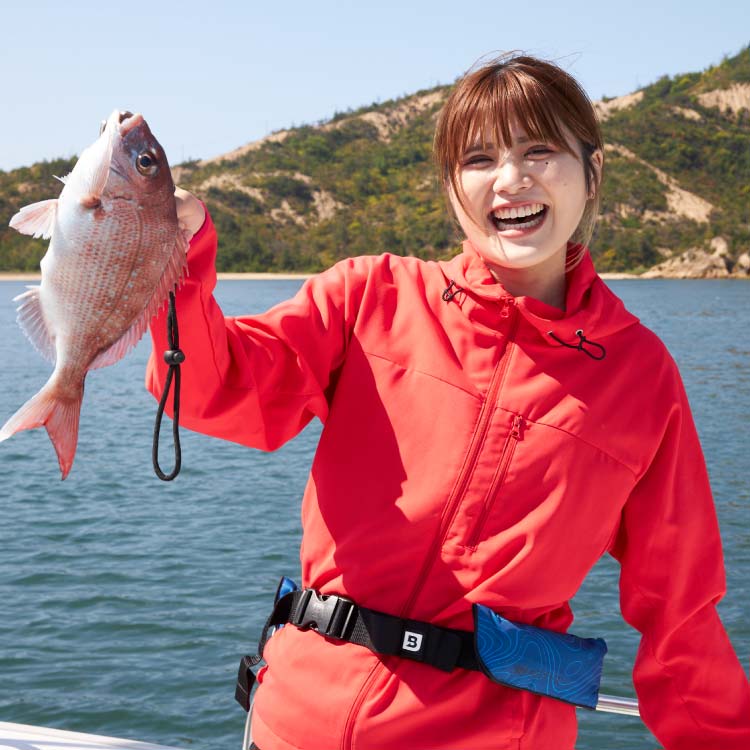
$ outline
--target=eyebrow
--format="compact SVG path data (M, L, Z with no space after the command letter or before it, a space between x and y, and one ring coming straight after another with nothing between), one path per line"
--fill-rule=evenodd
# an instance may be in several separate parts
M476 142L469 145L465 152L466 153L470 153L475 151L488 150L495 148L495 144L491 142L481 143ZM515 143L519 144L523 144L528 143L535 139L530 138L527 136L523 136L517 139L516 139Z

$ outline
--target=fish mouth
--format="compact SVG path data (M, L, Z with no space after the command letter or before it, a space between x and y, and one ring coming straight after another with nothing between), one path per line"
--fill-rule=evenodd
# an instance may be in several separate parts
M121 136L125 136L129 132L145 121L143 117L140 113L133 114L127 111L119 114L119 132Z

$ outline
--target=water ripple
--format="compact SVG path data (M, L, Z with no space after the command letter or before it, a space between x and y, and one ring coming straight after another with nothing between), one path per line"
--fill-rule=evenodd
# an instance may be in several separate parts
M150 472L150 450L155 404L141 386L149 344L145 341L122 363L90 375L82 417L79 450L71 477L61 484L53 449L43 431L25 432L2 444L0 460L3 524L0 534L0 710L4 719L211 750L240 746L243 716L232 699L239 657L254 647L279 575L298 572L299 503L320 429L315 425L271 456L188 432L183 435L183 472L177 483L161 484ZM746 471L750 416L750 351L746 344L750 321L750 296L745 285L719 281L683 282L657 280L611 282L613 289L640 318L664 339L681 367L711 474L726 553L729 592L719 609L744 664L750 652L750 624L746 604L750 590L750 531L747 524L750 490ZM605 665L603 692L634 695L630 673L639 638L619 616L617 564L606 557L594 569L575 600L575 632L606 637L610 650ZM0 361L4 362L0 415L9 415L47 380L49 368L28 345L15 323L12 298L24 285L4 281L0 285ZM632 750L657 744L633 718L582 713L578 750ZM226 314L260 311L295 292L299 282L222 282L218 290Z

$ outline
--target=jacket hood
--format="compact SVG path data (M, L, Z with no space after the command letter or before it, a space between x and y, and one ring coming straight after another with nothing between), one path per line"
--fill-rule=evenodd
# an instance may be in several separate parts
M529 296L512 297L491 274L483 259L467 239L463 244L463 252L447 263L442 264L447 286L453 281L452 294L445 294L443 300L454 301L462 306L476 304L485 305L495 303L501 306L511 299L526 321L552 346L560 346L562 342L577 346L582 339L577 332L581 331L587 341L598 341L639 322L638 318L626 310L622 301L611 291L597 274L587 247L579 264L566 274L566 305L564 311ZM568 243L568 255L577 253L581 246L573 243Z

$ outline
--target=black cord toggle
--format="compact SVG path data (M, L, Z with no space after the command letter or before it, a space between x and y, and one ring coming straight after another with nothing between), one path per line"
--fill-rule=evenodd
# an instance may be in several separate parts
M183 351L179 349L165 351L163 356L166 363L171 366L174 365L179 365L185 361L185 355Z
M442 293L442 299L446 302L450 301L460 292L464 290L456 284L454 280L450 280L450 284Z
M606 355L606 350L602 345L586 338L581 328L575 332L579 339L578 344L570 344L565 342L555 335L553 331L549 331L548 335L563 346L581 351L596 360L603 360ZM584 345L595 348L593 350L587 349Z
M152 455L153 468L158 478L164 481L171 481L179 474L181 467L181 450L179 434L179 407L181 374L180 369L180 364L185 361L185 354L179 348L179 335L174 292L169 292L169 308L167 320L167 335L170 349L164 353L164 360L169 366L162 395L158 406L153 436ZM173 419L172 428L175 460L173 469L169 474L165 474L160 467L158 459L158 449L161 424L168 395L174 379L173 404Z

